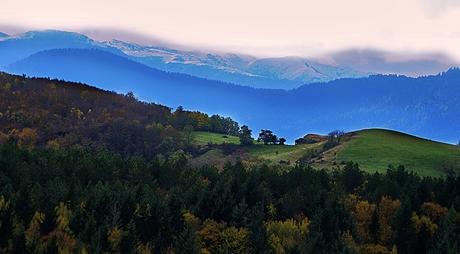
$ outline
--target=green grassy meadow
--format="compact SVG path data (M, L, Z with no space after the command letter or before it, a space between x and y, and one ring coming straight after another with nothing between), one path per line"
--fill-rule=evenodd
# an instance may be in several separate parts
M264 145L263 142L254 142L254 146L244 148L248 151L248 155L262 159L270 162L277 163L282 160L286 161L294 162L305 154L307 149L316 148L320 145L316 144L300 145L295 146L293 145ZM207 132L195 132L195 138L198 145L217 144L221 144L225 143L230 144L240 144L239 138L235 136L228 136L226 139L223 134L219 134ZM209 157L209 154L205 156Z
M320 144L314 144L292 145L269 145L259 144L252 147L248 147L247 150L249 151L250 155L261 158L273 163L278 163L282 160L287 162L288 161L292 163L292 164L297 160L306 154L309 149L315 149L320 150Z
M458 174L460 166L460 147L443 143L436 142L394 131L375 129L356 131L356 136L351 137L350 141L343 143L337 151L337 161L352 161L357 162L362 170L372 173L376 171L385 172L390 164L396 167L403 164L407 170L413 171L422 176L438 176L447 174L444 169L454 170Z
M227 136L227 138L223 137L227 135L222 134L207 132L194 132L195 134L195 138L198 145L206 145L210 143L215 144L221 144L225 143L236 144L240 144L239 138L235 136Z
M394 131L378 129L355 131L353 136L346 135L340 145L335 147L320 154L320 158L314 158L311 166L318 169L324 168L331 169L338 166L342 162L352 161L358 163L361 170L371 173L378 171L384 173L390 164L396 167L403 164L407 170L416 172L419 176L434 176L447 175L446 171L460 173L460 147L428 140ZM261 159L272 164L278 164L282 161L288 162L292 165L311 150L320 151L325 142L321 142L313 144L293 145L266 145L256 142L254 146L244 148L248 156ZM223 137L226 135L206 132L195 132L197 145L218 144L240 144L238 137L233 136ZM225 160L226 156L221 153L211 151L198 160L203 161Z

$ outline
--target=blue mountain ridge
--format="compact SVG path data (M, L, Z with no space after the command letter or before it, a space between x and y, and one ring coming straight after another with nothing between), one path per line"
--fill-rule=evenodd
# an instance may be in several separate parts
M78 33L53 30L44 31L32 31L22 34L0 38L0 69L5 66L28 56L44 50L66 48L96 48L126 57L154 68L166 71L188 74L199 77L250 86L255 88L292 89L307 83L328 81L340 78L369 76L369 73L343 67L328 65L298 57L292 56L277 58L256 58L251 56L231 54L219 55L194 51L182 51L164 47L146 46L115 40L101 42L93 40L86 36Z
M152 68L122 56L98 49L53 49L39 52L5 67L5 71L15 74L25 74L29 76L48 77L81 82L104 89L124 93L131 91L140 99L155 102L174 108L180 105L187 110L197 110L211 114L219 114L232 117L240 123L248 125L256 136L260 129L270 129L280 137L285 137L290 143L308 133L320 133L324 134L336 129L347 131L375 127L397 130L430 139L452 143L456 143L460 137L460 73L460 69L452 69L438 75L415 78L393 75L377 75L356 79L341 79L325 83L314 83L287 91L280 89L259 89L212 80L204 79L184 74L171 73Z

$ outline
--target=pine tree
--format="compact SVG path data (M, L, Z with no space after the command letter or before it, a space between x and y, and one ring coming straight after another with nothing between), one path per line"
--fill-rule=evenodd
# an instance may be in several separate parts
M393 218L392 224L393 238L393 242L396 246L399 253L412 253L411 249L414 243L413 242L415 233L412 221L412 217L411 202L408 196L405 196L401 204L398 208Z
M369 231L372 238L374 244L377 244L380 237L379 234L379 228L378 213L378 209L376 206L372 214L371 221L369 225Z
M126 227L126 231L121 240L120 245L120 252L123 253L136 253L136 248L139 242L139 237L138 237L135 224L133 220L130 220Z
M429 252L431 254L449 254L460 253L459 242L458 237L455 231L456 230L455 223L457 214L455 208L452 206L449 210L448 215L443 219L435 237L435 241L432 248Z
M363 173L359 168L358 164L351 161L346 163L346 165L341 173L341 181L344 186L346 191L351 193L354 189L362 184L364 180Z
M412 252L415 253L427 253L430 247L431 241L431 233L429 229L428 228L426 223L422 223L422 224L417 234L413 245Z
M178 237L175 244L175 253L180 254L196 254L201 253L201 250L199 240L196 235L195 230L192 225L186 225L183 230Z
M353 235L355 230L352 224L351 217L345 210L342 203L341 205L336 198L331 198L325 201L324 208L319 207L313 217L310 225L309 225L307 253L349 253L350 251L347 245L341 238L341 233L349 231Z
M252 253L258 253L262 254L268 252L268 239L264 222L265 215L263 205L259 203L252 208L249 217L249 222L248 227L250 234L250 241Z

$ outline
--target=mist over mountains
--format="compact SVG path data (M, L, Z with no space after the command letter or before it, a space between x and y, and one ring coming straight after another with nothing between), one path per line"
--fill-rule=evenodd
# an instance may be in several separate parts
M398 130L426 138L452 143L456 143L460 137L460 124L458 120L460 115L460 71L455 68L437 75L416 78L394 75L375 75L358 78L353 76L344 79L345 73L361 73L348 69L332 68L297 57L258 59L252 57L228 54L224 56L135 45L116 41L100 43L78 34L49 31L15 37L3 37L0 42L0 63L2 70L15 74L55 78L86 83L104 89L124 93L131 91L140 99L159 103L174 108L182 106L187 110L197 110L211 114L230 116L242 124L249 125L256 136L260 129L270 129L279 136L287 139L288 143L308 133L324 133L337 129L348 131L365 128L376 127ZM331 73L339 79L327 82L303 85L309 73ZM234 85L223 78L241 80L240 85ZM277 87L280 83L289 85L285 87ZM266 89L271 86L285 89Z
M371 73L358 71L348 68L323 64L303 58L295 56L291 56L276 58L265 58L259 59L251 56L234 54L216 55L208 53L179 51L165 48L144 46L126 43L114 40L106 43L109 45L122 51L136 61L161 70L188 74L204 78L217 80L259 88L289 89L296 88L304 84L316 82L325 82L341 78L357 78L367 76Z
M298 57L268 58L259 59L251 56L231 54L219 55L194 51L182 51L163 47L145 46L116 40L101 42L95 41L82 34L53 30L33 31L18 35L3 37L0 42L0 53L4 56L0 61L0 68L33 54L44 50L60 48L96 48L120 55L155 68L166 71L182 73L204 78L261 88L290 89L295 88L307 83L318 82L325 82L341 78L369 76L369 73L359 71L344 67L328 65Z
M352 69L356 69L364 72L393 74L400 74L415 77L427 75L435 75L438 73L458 65L458 63L445 54L439 53L425 53L413 54L401 52L387 52L378 50L364 49L352 49L334 53L330 57L334 60L332 61L340 66L346 66Z

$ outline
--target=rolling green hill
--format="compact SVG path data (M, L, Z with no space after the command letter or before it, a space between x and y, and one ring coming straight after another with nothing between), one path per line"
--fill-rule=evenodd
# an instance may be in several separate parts
M352 161L357 162L362 170L369 172L385 172L390 164L394 166L404 165L407 170L413 171L422 176L435 176L444 175L449 172L459 172L460 164L460 147L443 143L436 142L394 131L378 129L371 129L354 132L356 135L352 136L349 141L339 146L336 153L337 161Z
M376 172L386 172L390 164L394 166L404 165L407 170L413 171L422 176L437 176L460 172L460 147L428 140L399 132L380 129L370 129L353 132L344 136L340 145L318 154L318 156L308 159L307 163L318 169L325 168L330 169L335 168L348 161L358 162L361 170L371 173ZM320 142L315 144L291 145L265 145L258 143L251 147L245 148L245 158L258 158L271 164L288 163L294 166L294 162L312 152L321 150L325 142ZM231 136L225 137L221 134L202 132L196 132L197 144L205 145L210 143L218 145L223 143L239 145L238 137ZM215 152L209 152L202 159L210 160L218 154L219 159L223 160L230 157ZM238 156L242 156L240 150Z

